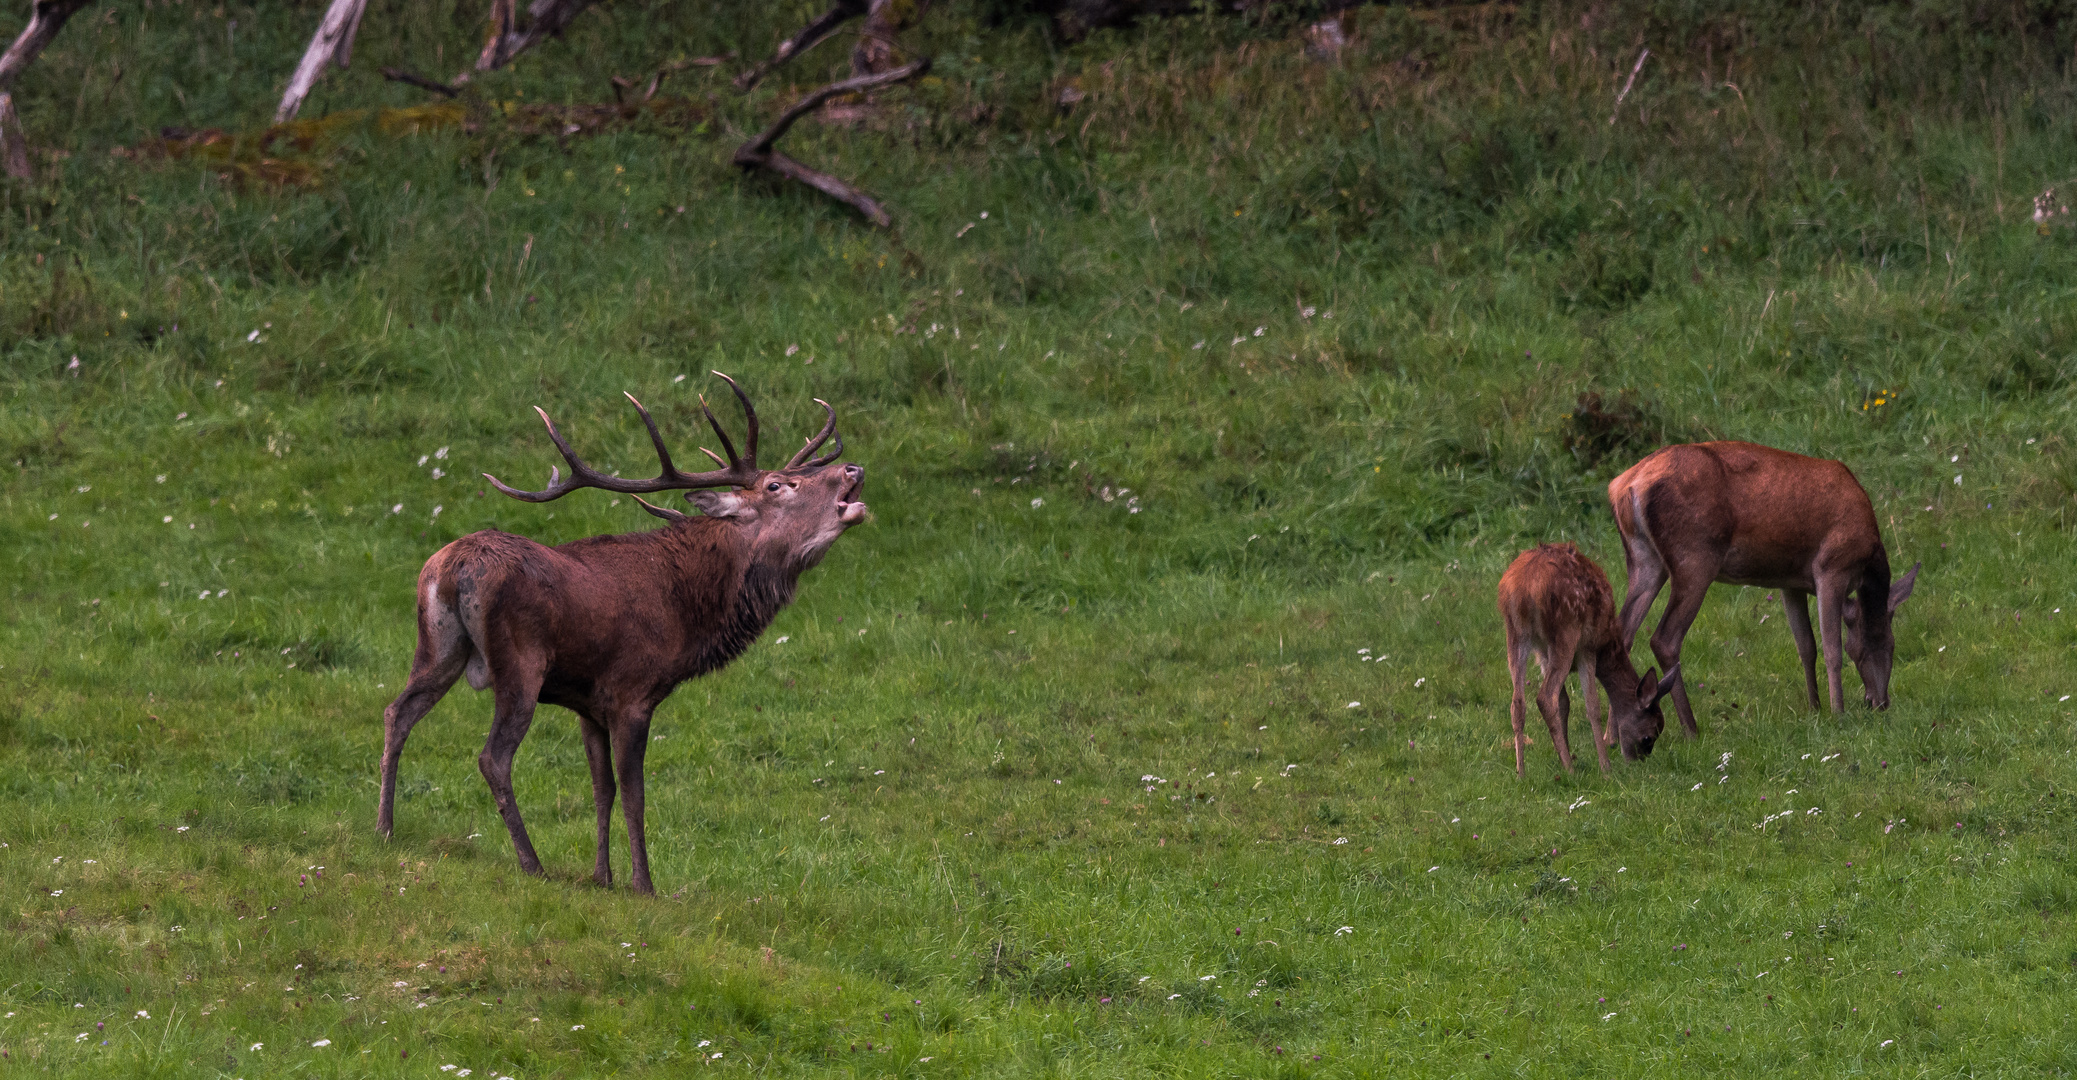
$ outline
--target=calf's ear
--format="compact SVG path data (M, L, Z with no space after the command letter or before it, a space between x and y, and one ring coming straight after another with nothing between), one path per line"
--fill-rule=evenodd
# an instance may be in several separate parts
M1641 707L1648 710L1656 705L1680 683L1680 665L1677 661L1666 673L1663 678L1657 677L1656 669L1650 669L1641 677L1637 693Z
M688 499L708 517L728 519L745 523L756 520L759 512L741 492L732 490L702 490L687 495Z
M1892 584L1887 606L1889 614L1893 614L1910 595L1915 585L1916 578L1922 565L1921 561L1914 564L1913 568L1899 580Z

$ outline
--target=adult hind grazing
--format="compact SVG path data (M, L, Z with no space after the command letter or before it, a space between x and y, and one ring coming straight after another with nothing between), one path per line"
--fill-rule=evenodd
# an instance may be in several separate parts
M1637 675L1615 622L1613 593L1602 570L1570 544L1544 544L1520 554L1501 576L1497 599L1506 629L1508 665L1513 688L1510 708L1518 777L1524 774L1526 665L1533 651L1544 677L1536 699L1565 770L1574 770L1569 740L1569 700L1564 686L1567 675L1577 668L1582 696L1602 771L1608 771L1607 745L1619 741L1625 759L1639 760L1649 755L1664 723L1658 703L1678 680L1677 666L1660 680L1653 671ZM1596 708L1594 684L1598 679L1609 698L1609 729L1604 733Z
M1685 638L1713 581L1779 590L1804 671L1809 705L1820 709L1814 666L1816 654L1808 603L1815 594L1832 710L1844 712L1840 652L1852 657L1864 682L1864 701L1875 709L1887 709L1895 646L1891 618L1913 589L1919 565L1895 582L1869 497L1846 465L1745 442L1727 441L1670 446L1655 452L1615 478L1608 487L1610 503L1625 548L1628 588L1620 616L1625 649L1632 643L1657 593L1670 580L1673 591L1649 646L1661 665L1677 666ZM1693 737L1697 729L1684 684L1676 683L1672 697L1686 733Z

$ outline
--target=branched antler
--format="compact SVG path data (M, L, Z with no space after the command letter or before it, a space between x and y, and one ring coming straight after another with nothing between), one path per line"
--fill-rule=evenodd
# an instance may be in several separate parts
M652 479L627 479L604 474L583 463L544 409L537 408L550 437L572 471L567 479L553 466L548 486L540 491L527 491L510 487L486 472L485 479L503 493L526 502L547 502L584 487L629 494L702 488L751 486L760 474L756 461L759 428L757 416L747 395L733 379L717 371L716 375L727 381L742 405L746 418L746 452L741 458L702 396L701 410L723 446L727 459L703 449L723 468L696 473L678 471L649 411L631 394L626 395L641 416L659 458L661 473Z

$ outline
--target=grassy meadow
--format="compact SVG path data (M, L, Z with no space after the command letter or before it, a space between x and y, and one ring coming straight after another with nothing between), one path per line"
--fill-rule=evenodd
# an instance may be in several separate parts
M563 137L555 120L673 57L762 52L820 8L622 0L437 111L378 69L457 70L478 48L484 4L378 2L290 141L259 138L319 7L165 2L82 13L21 87L40 177L0 191L0 1073L138 1077L1025 1076L2067 1075L2077 1070L2076 687L2077 231L2031 221L2035 194L2077 178L2072 22L2044 6L1513 5L1352 11L1340 61L1312 59L1289 11L1158 20L1065 43L1011 5L942 0L912 43L939 63L855 125L803 123L783 147L886 198L899 227L882 233L808 191L735 171L728 154L798 92L843 69L846 38L740 96L725 65L674 75L653 110ZM491 703L458 686L405 751L395 839L373 832L381 713L410 666L414 573L447 540L490 526L553 542L654 525L630 500L590 491L535 507L488 492L479 473L534 487L556 456L529 408L544 405L593 463L635 473L653 460L623 389L648 402L684 462L716 368L739 378L762 408L770 458L835 404L875 518L844 537L754 649L659 710L647 767L655 898L592 887L590 787L573 718L544 708L515 771L546 878L523 877L475 764ZM1664 441L1738 437L1849 462L1871 493L1897 568L1925 567L1900 617L1892 710L1808 711L1780 606L1760 589L1715 588L1684 657L1703 732L1640 763L1564 775L1535 719L1528 778L1514 777L1496 578L1521 547L1572 539L1623 581L1605 482ZM165 153L165 127L234 133L209 154ZM1640 45L1654 53L1610 118Z

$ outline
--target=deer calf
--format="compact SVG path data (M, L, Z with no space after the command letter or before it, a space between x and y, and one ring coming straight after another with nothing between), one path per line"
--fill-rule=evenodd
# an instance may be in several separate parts
M1891 618L1913 589L1919 565L1895 582L1870 498L1846 465L1744 442L1725 441L1671 446L1658 450L1613 479L1607 492L1624 543L1628 586L1620 616L1624 648L1632 643L1657 593L1671 580L1671 596L1649 645L1659 663L1677 670L1683 642L1713 581L1779 590L1803 668L1810 707L1819 709L1809 598L1815 594L1832 710L1843 713L1842 645L1861 673L1867 705L1887 709L1895 645ZM1676 683L1672 698L1687 735L1698 730L1684 686Z
M1658 703L1679 680L1677 664L1660 680L1652 670L1640 677L1634 669L1616 623L1612 590L1602 569L1570 544L1543 544L1518 556L1499 580L1498 604L1505 623L1508 665L1512 684L1511 714L1518 777L1524 774L1526 665L1529 653L1534 652L1544 677L1536 699L1565 770L1574 770L1569 740L1569 701L1564 683L1575 667L1601 770L1609 770L1608 743L1619 740L1624 758L1637 761L1649 755L1664 723ZM1598 716L1594 683L1598 678L1609 699L1609 721L1606 732Z
M392 833L398 761L410 730L460 678L495 693L495 719L478 762L526 873L543 872L512 792L512 761L540 703L557 704L577 713L594 789L597 829L594 880L610 885L609 832L617 776L629 841L633 890L653 893L645 842L643 764L652 713L679 683L721 668L743 652L793 598L800 575L817 564L838 537L868 513L858 498L865 470L855 464L833 465L843 440L821 457L812 456L836 432L833 408L820 432L780 470L757 467L759 420L744 392L723 374L743 406L748 432L742 458L702 400L701 408L728 458L704 451L723 468L694 474L677 471L648 411L630 396L647 427L663 471L654 479L621 479L585 466L543 411L549 436L573 470L566 480L553 469L546 491L522 492L485 475L501 492L527 502L545 502L585 487L629 494L669 526L650 532L593 537L552 548L491 529L458 539L431 556L418 578L418 640L408 684L386 711L377 829ZM650 505L639 493L704 488L686 496L704 517Z

